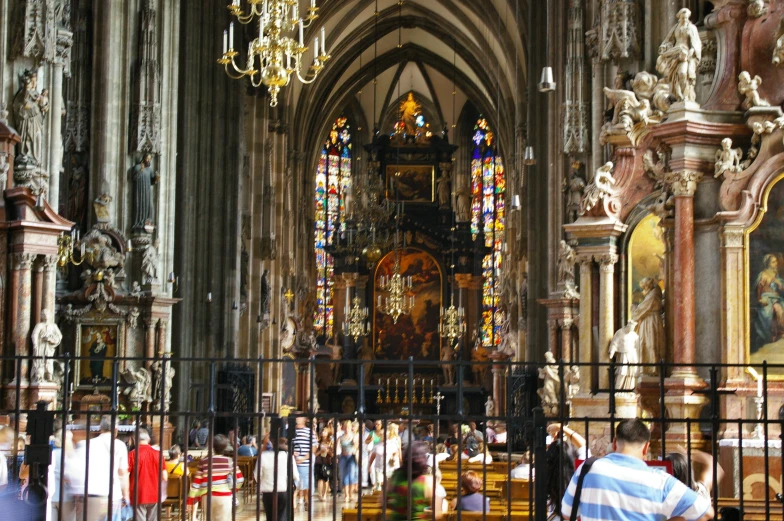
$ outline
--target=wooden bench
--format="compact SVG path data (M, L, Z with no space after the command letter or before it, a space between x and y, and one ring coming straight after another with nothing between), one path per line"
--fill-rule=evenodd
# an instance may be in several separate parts
M775 499L771 498L770 503L770 516L766 518L765 511L765 501L757 499L749 500L744 500L742 518L745 521L782 521L782 506ZM719 511L723 507L729 507L740 508L740 502L738 498L733 498L719 497L718 502ZM716 512L717 517L720 512Z

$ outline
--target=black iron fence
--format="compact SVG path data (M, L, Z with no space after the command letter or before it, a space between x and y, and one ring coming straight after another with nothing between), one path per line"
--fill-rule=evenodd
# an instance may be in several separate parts
M578 460L610 451L615 425L638 410L652 432L650 457L653 461L676 451L684 453L687 477L697 468L705 476L714 510L728 519L782 519L782 415L778 412L784 389L772 375L784 373L784 366L764 365L752 367L760 382L728 389L728 375L746 374L747 366L701 364L685 368L708 377L699 385L684 386L667 376L685 367L666 363L625 368L657 374L638 380L636 389L616 389L615 364L475 362L331 360L327 358L230 360L205 358L177 359L114 358L103 360L103 375L74 379L76 365L96 359L65 356L54 359L54 382L12 377L35 365L36 358L4 358L5 380L1 415L8 423L0 432L0 452L6 461L9 482L4 487L0 468L0 508L16 518L91 521L140 519L149 512L154 519L201 519L220 521L254 519L341 519L363 521L419 518L494 521L543 520L560 509L560 499ZM151 436L160 468L188 470L162 483L153 503L149 503L149 461L140 459L127 472L126 453L138 455L146 443L143 429ZM464 478L480 484L479 493L490 500L478 512L449 508L473 489L462 486ZM576 368L583 374L608 374L606 390L570 379ZM336 365L357 378L333 384L323 374L337 374ZM259 454L241 441L255 435ZM356 436L348 432L347 421L359 426ZM167 453L173 444L182 448L179 456ZM224 459L215 451L227 442ZM124 508L125 503L144 506L139 510ZM271 456L286 447L284 459ZM177 385L177 378L188 378L187 385ZM89 458L108 462L102 468ZM422 454L429 470L420 467Z

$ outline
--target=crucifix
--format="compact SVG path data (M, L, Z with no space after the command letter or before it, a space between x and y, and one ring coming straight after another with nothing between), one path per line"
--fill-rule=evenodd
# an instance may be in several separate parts
M436 393L434 398L436 402L437 413L437 417L435 425L435 441L437 444L439 438L440 430L440 416L441 400L445 398L440 391Z

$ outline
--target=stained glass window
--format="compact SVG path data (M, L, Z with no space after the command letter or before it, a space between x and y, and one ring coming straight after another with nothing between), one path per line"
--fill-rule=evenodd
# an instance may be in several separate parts
M333 244L336 234L344 227L345 195L351 186L351 171L352 151L350 127L345 117L340 117L335 121L322 149L317 168L315 184L315 232L314 239L317 275L316 296L316 309L314 313L314 331L328 339L332 334L334 322L333 313L334 259L326 250Z
M505 173L502 160L496 148L495 137L486 119L480 117L475 125L472 139L474 147L471 163L472 216L471 221L471 232L475 241L482 233L485 247L492 249L483 259L483 285L482 302L483 306L481 327L482 343L485 347L501 344L501 327L503 323L503 311L498 309L500 298L500 273L502 265L502 250L505 220Z

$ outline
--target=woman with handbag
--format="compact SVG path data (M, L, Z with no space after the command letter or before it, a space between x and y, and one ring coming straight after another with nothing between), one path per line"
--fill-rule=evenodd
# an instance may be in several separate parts
M326 501L326 495L332 479L332 473L333 455L331 451L331 447L325 444L319 445L318 453L315 459L315 467L314 472L317 482L318 500L322 502Z

